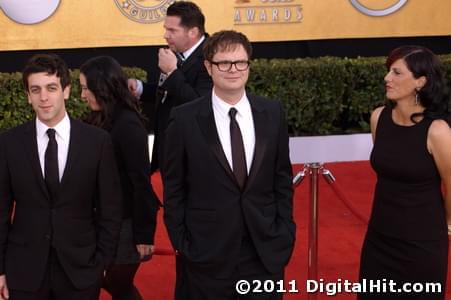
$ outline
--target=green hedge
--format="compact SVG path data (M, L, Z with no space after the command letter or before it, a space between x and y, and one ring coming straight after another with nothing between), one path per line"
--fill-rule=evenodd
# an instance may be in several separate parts
M248 89L253 93L281 100L286 110L290 132L294 135L318 135L344 133L369 132L369 117L372 110L384 102L384 78L386 71L384 65L385 58L379 57L353 59L329 57L322 58L256 60L252 62ZM22 88L20 73L0 73L0 131L24 122L32 117L33 113L27 102L25 93ZM79 117L87 112L87 107L80 99L80 91L78 81L78 69L71 72L72 86L71 98L67 104L69 113L74 117ZM128 76L142 79L146 78L146 72L136 68L124 68ZM445 55L441 57L447 72L448 81L451 82L451 55Z
M32 108L28 103L27 96L23 89L21 73L0 73L0 131L19 125L32 118L34 115ZM79 83L79 70L71 70L71 94L70 99L66 102L66 107L71 117L80 118L88 112L88 108L84 102L80 99L81 93ZM124 68L124 70L128 76L141 79L146 79L146 73L144 70L136 68Z
M369 119L371 112L374 108L383 104L385 99L384 78L386 71L384 64L386 58L382 57L359 58L353 59L331 57L314 58L287 60L276 59L270 60L256 60L252 62L249 89L254 93L281 100L285 105L290 132L294 135L315 135L362 132L369 132ZM451 82L451 55L445 55L441 57L447 73L448 82Z

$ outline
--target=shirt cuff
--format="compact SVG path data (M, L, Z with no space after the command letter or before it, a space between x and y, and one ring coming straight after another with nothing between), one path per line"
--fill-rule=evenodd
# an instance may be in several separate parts
M136 89L136 93L139 99L142 96L143 92L143 84L141 80L137 79L136 80L137 85Z

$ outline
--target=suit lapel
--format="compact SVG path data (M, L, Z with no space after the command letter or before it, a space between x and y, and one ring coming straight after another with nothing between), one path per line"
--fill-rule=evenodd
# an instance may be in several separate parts
M66 183L73 167L78 157L80 146L81 148L82 142L80 128L78 122L72 119L70 119L71 126L70 133L69 147L68 152L67 159L65 167L61 181L61 188L63 188L65 183Z
M194 65L196 65L198 60L203 60L203 46L207 37L194 51L183 63L181 67L181 71L182 70L184 74L186 74L188 69L189 69Z
M29 122L26 126L24 134L24 140L23 140L28 157L30 161L32 172L34 173L34 177L45 195L50 200L48 192L45 183L39 159L37 140L36 124L35 120Z
M197 119L200 128L205 138L210 149L214 154L220 164L231 179L237 184L236 180L225 155L221 144L218 135L213 112L211 100L212 96L210 92L201 102L201 107L198 114Z
M248 94L248 97L251 107L253 118L255 133L255 142L254 155L249 174L246 184L245 190L249 187L257 176L259 168L263 162L263 158L265 153L268 141L267 140L267 127L269 123L266 111L260 100L259 100L254 96Z

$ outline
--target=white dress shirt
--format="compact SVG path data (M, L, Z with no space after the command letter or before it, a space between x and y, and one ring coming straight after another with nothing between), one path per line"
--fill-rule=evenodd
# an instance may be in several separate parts
M221 144L226 157L231 168L233 171L230 130L230 121L229 110L233 107L237 110L236 119L240 129L244 145L247 169L247 173L249 174L254 154L255 144L255 132L252 112L249 101L245 93L238 103L233 106L222 100L216 95L213 88L212 99L212 103L215 122Z
M60 182L66 165L69 146L70 136L70 120L66 112L65 117L52 129L55 129L55 136L58 146L58 162L59 176ZM38 152L41 169L43 177L45 178L45 151L46 151L49 139L47 133L48 126L43 123L36 117L36 135L38 148Z
M203 35L196 44L192 46L192 47L182 53L185 61L186 60L187 60L192 53L196 50L205 39L205 35Z

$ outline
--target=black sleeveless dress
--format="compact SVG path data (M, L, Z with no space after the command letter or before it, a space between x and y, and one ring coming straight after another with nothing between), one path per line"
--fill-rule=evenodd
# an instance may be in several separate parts
M393 123L391 107L387 106L382 110L378 121L374 146L371 155L371 164L377 175L377 179L372 212L361 255L360 280L380 280L382 291L385 278L386 290L390 290L388 284L391 279L396 283L396 293L360 293L357 299L445 299L448 251L448 242L445 207L441 189L441 180L434 161L427 148L427 136L432 120L426 118L412 126L401 126ZM400 293L403 283L424 283L426 282L439 283L442 291L438 293Z

